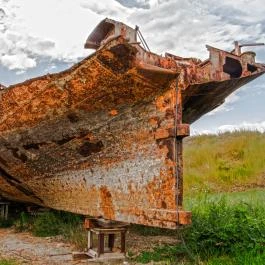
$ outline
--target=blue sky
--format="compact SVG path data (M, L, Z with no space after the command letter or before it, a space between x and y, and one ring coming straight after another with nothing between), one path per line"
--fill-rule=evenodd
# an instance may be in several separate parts
M29 0L0 0L0 83L7 86L43 74L60 71L70 66L93 51L82 48L86 38L97 23L106 17L122 21L132 26L137 24L140 28L152 51L161 54L167 52L186 57L197 57L203 59L209 57L205 45L206 44L228 50L232 50L234 40L241 42L265 42L265 6L263 0L239 0L235 1L227 0L141 0L106 0L102 1L94 0L47 0L43 1ZM265 132L265 75L243 87L229 97L225 104L208 114L192 125L192 129L194 133L214 132L242 128L257 129ZM265 63L265 47L258 47L253 49L257 54L257 61Z

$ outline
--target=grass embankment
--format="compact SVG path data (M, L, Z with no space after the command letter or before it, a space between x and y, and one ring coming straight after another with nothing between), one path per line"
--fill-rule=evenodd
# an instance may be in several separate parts
M253 187L265 187L265 133L242 131L240 132L226 133L218 135L206 135L191 137L184 142L184 174L185 196L192 194L206 192L235 191Z

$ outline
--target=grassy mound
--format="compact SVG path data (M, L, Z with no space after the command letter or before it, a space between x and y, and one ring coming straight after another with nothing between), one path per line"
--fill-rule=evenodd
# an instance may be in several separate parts
M241 131L240 132L226 133L218 135L206 135L191 137L184 142L184 175L185 195L204 192L214 192L239 190L259 186L265 187L265 134L257 132Z

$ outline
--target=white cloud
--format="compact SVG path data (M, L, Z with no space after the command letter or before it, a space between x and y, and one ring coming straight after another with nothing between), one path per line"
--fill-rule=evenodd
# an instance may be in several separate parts
M227 125L223 125L217 128L216 132L223 133L221 132L231 131L229 132L234 131L242 130L253 131L258 131L264 133L265 133L265 121L263 121L259 123L254 123L244 122L240 124L236 125L238 124Z
M41 1L29 0L11 0L1 3L1 9L0 24L0 63L11 69L26 69L34 66L34 61L40 57L46 57L63 61L75 61L80 57L85 57L90 51L84 50L83 45L88 34L104 16L99 15L88 9L84 9L80 4L81 1L61 0L56 1L52 0ZM14 65L17 54L19 57Z
M16 64L16 69L24 69L33 65L32 61L39 57L44 56L63 61L75 61L80 57L86 56L91 51L84 50L83 45L88 35L100 20L107 16L122 21L131 25L139 25L150 47L154 52L161 53L168 51L179 55L205 58L208 54L204 46L207 43L231 50L234 39L249 41L263 41L264 19L265 6L262 0L239 0L235 2L231 0L225 0L221 2L217 0L177 0L135 0L130 1L131 5L134 1L135 7L131 8L124 6L114 0L99 1L95 0L47 0L43 1L29 0L1 0L0 19L0 63L3 56L11 56L19 54L27 57L27 63ZM11 63L9 67L15 67ZM142 8L144 4L146 8Z
M210 1L206 0L181 0L175 1L173 0L154 2L150 9L145 10L141 10L132 14L129 18L130 21L139 24L147 39L153 49L160 53L166 50L173 53L185 56L191 56L204 58L208 55L204 45L207 43L213 45L226 49L232 49L233 41L238 40L253 41L263 39L261 23L264 19L264 15L255 16L255 13L247 12L247 7L242 3L245 1L236 1L236 6L233 1L225 1L225 2L214 0ZM261 1L256 1L255 5L257 9L261 8L265 13L265 8ZM220 14L220 10L223 6L223 10Z
M126 20L127 16L133 12L133 9L126 8L116 1L111 0L103 1L88 1L84 0L80 2L80 6L93 12L97 14L106 16L107 17L117 17L117 20L122 20L120 21Z
M1 64L12 70L15 69L17 69L32 68L36 66L36 62L34 59L30 58L25 54L18 54L14 55L3 55L1 58Z
M239 124L232 124L222 125L216 128L214 128L210 130L200 130L192 129L191 131L191 135L195 135L210 134L215 134L227 132L242 131L242 130L249 131L257 131L263 133L265 133L265 121L262 121L260 122L253 123L249 122L243 122Z

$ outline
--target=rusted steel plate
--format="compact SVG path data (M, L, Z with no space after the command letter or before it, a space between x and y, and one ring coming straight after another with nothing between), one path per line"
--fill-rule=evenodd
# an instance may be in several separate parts
M139 74L137 65L127 66L122 65L122 61L115 61L125 56L131 56L135 49L129 48L117 57L108 51L99 52L85 61L77 68L63 74L33 80L6 90L2 96L1 107L1 157L10 176L14 176L24 189L24 194L32 198L36 194L35 203L55 208L117 220L161 226L172 227L176 225L177 216L175 200L174 155L174 138L155 138L157 128L171 129L174 125L174 95L175 91L174 80L177 76L163 72L153 85L151 75ZM10 183L10 190L5 188L10 194L15 187ZM18 192L17 197L21 198L21 189L17 188ZM124 58L126 64L131 58Z
M257 77L264 72L264 66L253 62L253 54L239 56L210 47L210 60L202 61L170 55L163 57L144 50L136 40L136 32L121 23L110 20L101 22L98 30L103 31L98 35L92 33L85 46L97 48L96 52L70 69L61 73L36 78L1 90L0 97L0 195L10 199L30 202L49 207L97 217L101 216L107 219L170 228L175 228L180 224L191 223L191 214L182 210L183 192L183 183L182 138L189 135L189 124L218 105L237 88Z

